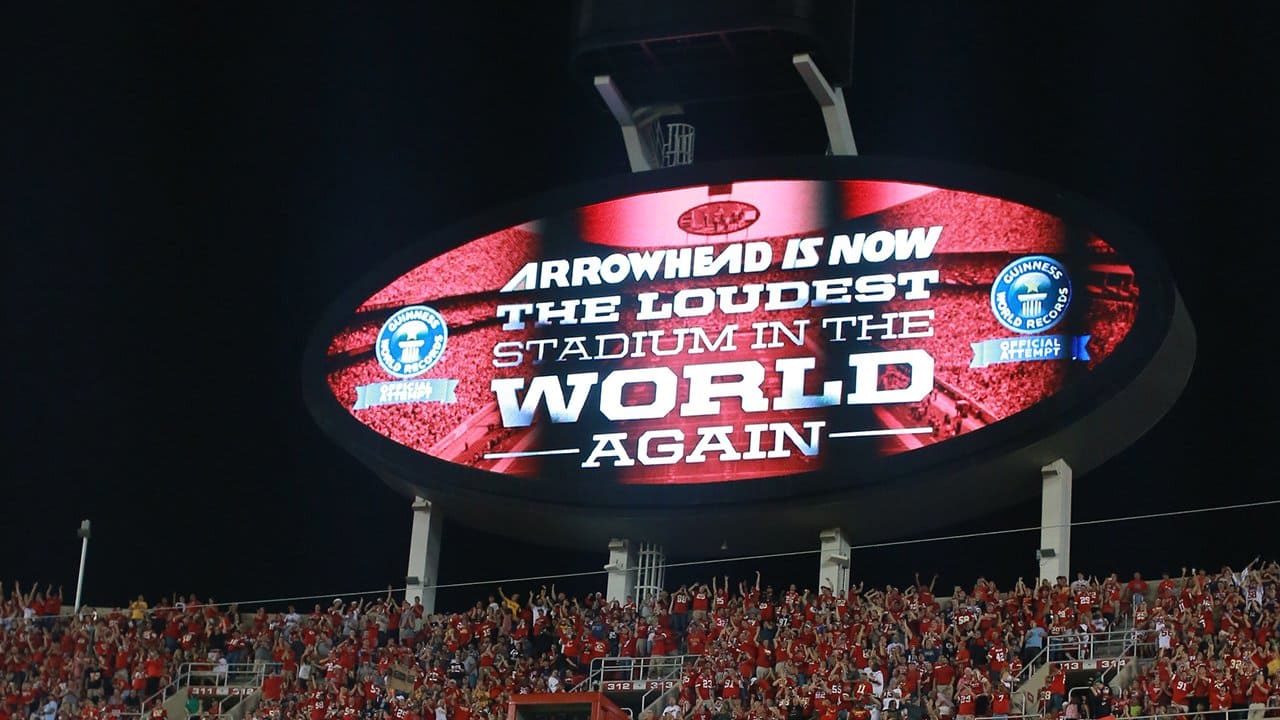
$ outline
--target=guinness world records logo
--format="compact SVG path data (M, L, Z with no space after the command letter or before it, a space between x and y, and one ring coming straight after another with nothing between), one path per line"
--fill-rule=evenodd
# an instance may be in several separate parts
M425 306L408 306L392 314L381 327L375 345L375 357L384 371L396 378L412 378L425 372L437 363L444 354L447 343L447 328L443 316L435 309Z
M1054 258L1043 255L1032 255L1019 258L1008 264L999 272L992 286L990 300L993 314L1006 329L1023 334L1039 333L1053 328L1064 318L1072 300L1072 284L1064 266Z

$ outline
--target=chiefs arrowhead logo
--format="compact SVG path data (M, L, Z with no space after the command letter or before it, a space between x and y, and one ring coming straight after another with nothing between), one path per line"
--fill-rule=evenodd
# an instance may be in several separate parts
M682 213L677 220L678 227L687 233L706 236L725 235L745 229L756 222L760 215L758 208L747 203L736 201L715 201L699 205Z

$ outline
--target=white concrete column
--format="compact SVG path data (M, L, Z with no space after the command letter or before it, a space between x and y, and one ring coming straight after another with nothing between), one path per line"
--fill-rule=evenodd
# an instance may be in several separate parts
M651 543L641 542L637 553L635 599L638 604L642 604L652 597L656 596L665 589L665 554L662 547Z
M410 603L419 596L427 614L433 613L436 594L435 586L438 582L438 575L443 519L440 511L434 510L432 504L424 498L416 497L412 505L413 516L406 581L405 600Z
M808 53L793 55L793 63L811 93L820 105L828 134L831 155L854 156L858 154L851 128L851 124L842 89L830 85Z
M610 601L624 602L627 597L635 595L636 573L636 553L629 540L614 538L609 543L609 563L603 567L607 572L606 598Z
M818 587L828 586L836 596L846 594L850 586L850 545L840 528L832 528L820 532L820 546Z
M1042 503L1040 544L1037 553L1039 564L1039 578L1053 582L1060 576L1070 578L1070 533L1072 494L1072 469L1064 460L1058 459L1042 468Z

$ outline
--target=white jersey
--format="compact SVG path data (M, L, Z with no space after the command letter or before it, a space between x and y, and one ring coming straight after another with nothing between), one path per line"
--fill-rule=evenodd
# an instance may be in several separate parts
M1156 620L1154 625L1157 635L1158 647L1162 649L1171 649L1172 631L1163 620Z

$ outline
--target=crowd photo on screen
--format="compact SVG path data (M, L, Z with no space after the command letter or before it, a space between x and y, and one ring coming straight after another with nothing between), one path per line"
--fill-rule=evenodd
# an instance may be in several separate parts
M0 720L81 720L213 718L315 720L494 720L507 717L510 699L521 695L600 690L613 680L639 680L648 691L636 713L641 720L962 720L1027 717L1070 720L1147 716L1252 720L1280 716L1280 563L1260 558L1238 568L1188 568L1148 580L1139 573L1026 581L1003 588L985 577L947 591L919 575L900 587L811 588L762 586L759 574L743 579L722 576L610 602L600 592L571 597L553 584L480 589L472 606L427 614L419 597L402 602L393 592L360 598L328 598L309 607L242 607L194 597L136 598L117 607L68 608L60 588L9 583L0 601Z

